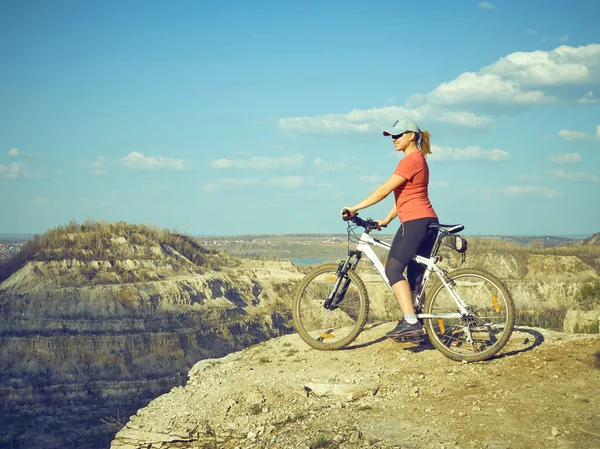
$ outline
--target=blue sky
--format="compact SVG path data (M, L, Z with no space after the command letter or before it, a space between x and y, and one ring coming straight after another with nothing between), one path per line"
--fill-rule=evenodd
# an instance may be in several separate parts
M430 199L442 222L465 224L467 234L577 235L600 232L600 2L590 1L364 1L176 1L24 1L0 1L0 233L38 233L70 221L99 220L152 224L196 235L224 235L315 232L342 233L346 229L338 214L342 206L355 204L391 175L399 159L390 140L380 132L400 117L413 118L432 135ZM382 219L392 205L391 196L360 214Z

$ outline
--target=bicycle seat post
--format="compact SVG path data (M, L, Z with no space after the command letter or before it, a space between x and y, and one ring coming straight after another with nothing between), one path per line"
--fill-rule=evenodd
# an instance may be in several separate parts
M432 250L430 254L430 258L434 258L436 257L438 252L441 245L442 240L445 235L445 233L442 229L438 229L436 232L436 237Z

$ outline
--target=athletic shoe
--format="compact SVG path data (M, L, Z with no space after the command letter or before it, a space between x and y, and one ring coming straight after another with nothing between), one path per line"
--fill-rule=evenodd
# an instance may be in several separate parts
M420 322L417 321L415 324L410 324L403 318L393 330L384 335L388 338L392 338L415 337L420 336L424 334L423 328Z

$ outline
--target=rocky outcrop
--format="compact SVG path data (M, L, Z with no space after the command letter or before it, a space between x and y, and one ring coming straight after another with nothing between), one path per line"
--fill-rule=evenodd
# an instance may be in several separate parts
M46 247L0 285L0 401L8 431L0 436L0 447L81 447L106 448L121 420L159 395L184 382L189 370L197 361L222 356L293 331L290 318L290 308L294 289L303 275L293 263L237 259L221 254L184 252L163 241L148 241L136 234L94 236L85 232L59 237L68 243L66 248ZM508 284L519 310L544 311L570 308L580 287L599 276L592 268L574 257L469 252L466 264L493 272ZM369 323L373 325L399 319L400 312L395 300L374 270L362 261L359 269L371 299ZM367 377L359 382L307 380L302 388L312 396L355 397L378 389L378 379ZM461 257L450 253L442 264L450 270L459 266ZM72 246L85 239L90 242L89 248ZM266 355L260 365L269 363Z
M508 285L519 303L528 306L538 306L545 303L546 306L563 306L574 296L573 292L582 285L600 278L595 269L577 257L573 256L529 254L469 253L464 266L482 269L494 274ZM460 256L452 254L447 264L449 268L454 269L460 267ZM523 286L519 290L519 285Z
M539 329L519 327L502 354L488 362L468 365L449 361L429 345L400 344L381 337L395 325L387 323L368 328L350 348L337 352L317 351L309 348L295 335L281 337L219 359L202 360L192 368L186 385L156 399L133 416L112 442L111 449L254 448L337 448L342 449L410 447L427 449L445 447L527 449L534 447L595 447L597 442L599 396L600 336L567 335Z
M585 286L600 281L600 275L590 266L575 256L545 255L524 253L508 254L493 252L469 252L464 264L459 253L444 251L444 260L438 265L450 272L460 268L473 268L485 270L502 280L510 291L517 308L519 322L529 324L549 327L558 330L563 330L563 321L568 309L576 310L582 308L578 301L581 289ZM383 286L376 271L362 262L359 266L361 278L365 281L371 300L371 308L379 320L389 320L398 319L398 308L388 289Z
M596 233L591 236L583 241L584 244L599 245L600 245L600 233Z
M105 423L114 424L115 416L128 416L151 399L182 383L190 367L199 360L226 354L291 331L289 295L302 275L291 262L241 261L219 254L203 254L204 266L198 266L169 245L135 245L122 236L109 239L111 252L122 257L109 260L89 260L90 254L81 259L31 260L0 285L0 394L1 418L8 423L0 437L0 447L106 447L116 429ZM60 249L50 248L45 252L60 255Z
M564 322L564 331L570 333L600 333L600 310L592 310L588 311L580 310L569 310L566 315Z

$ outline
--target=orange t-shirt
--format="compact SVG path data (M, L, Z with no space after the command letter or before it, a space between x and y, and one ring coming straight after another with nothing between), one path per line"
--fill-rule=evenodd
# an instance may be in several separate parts
M428 197L429 169L425 158L421 151L415 151L402 159L399 163L394 173L408 180L393 191L394 192L399 221L404 222L421 218L438 218L432 206Z

